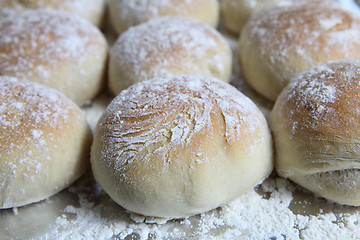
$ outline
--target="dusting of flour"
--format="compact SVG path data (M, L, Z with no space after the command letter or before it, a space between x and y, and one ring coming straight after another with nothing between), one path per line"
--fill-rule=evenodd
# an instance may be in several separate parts
M40 239L90 239L220 239L360 239L360 227L358 221L360 214L359 209L342 206L320 199L316 199L309 193L301 193L306 199L296 199L299 194L299 187L293 185L290 181L273 175L255 189L229 204L209 212L186 219L170 221L165 224L134 223L127 212L111 200L92 180L84 179L72 187L70 191L76 193L79 198L79 206L68 205L64 210L62 215L56 219L56 226ZM315 213L297 210L312 208Z

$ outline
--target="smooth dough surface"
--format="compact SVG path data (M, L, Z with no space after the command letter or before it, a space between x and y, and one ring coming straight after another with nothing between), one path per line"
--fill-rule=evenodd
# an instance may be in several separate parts
M333 0L221 0L220 2L221 16L224 24L227 29L236 34L240 34L244 26L251 16L256 12L269 7L285 7L294 5L299 4L305 4L317 2L318 3L322 3L326 2L329 3Z
M255 90L268 99L275 101L280 92L288 83L291 79L312 66L334 60L349 59L360 57L360 42L357 40L360 36L360 17L356 16L340 7L335 4L310 4L284 8L269 8L255 14L246 24L240 37L238 53L240 65L246 80Z
M130 86L135 83L150 79L154 77L161 77L179 74L184 74L203 75L217 78L226 82L231 80L232 56L229 44L219 32L207 25L196 20L174 17L161 17L131 28L125 32L119 37L110 50L109 69L109 86L113 93L117 94L122 90Z
M155 18L165 16L175 16L187 18L196 19L213 27L217 26L219 18L219 4L217 0L185 0L187 1L179 0L139 0L135 1L121 0L109 0L109 11L112 23L117 32L120 34L132 26L134 26Z
M282 176L288 178L319 195L337 202L352 205L360 205L360 83L360 60L342 60L316 66L301 74L286 87L277 100L270 116L270 125L273 133L276 152L275 156L276 170Z
M89 163L89 156L91 140L91 132L81 109L69 99L59 92L55 90L36 83L5 76L0 76L0 195L0 208L8 208L21 206L42 200L66 188L87 170Z
M94 26L87 21L69 14L48 10L43 9L39 10L27 10L14 17L10 17L0 18L0 75L7 75L21 78L40 83L58 90L80 105L90 100L96 96L102 88L104 84L104 73L106 69L107 49L107 43L102 33Z
M91 154L91 163L95 178L112 199L129 211L148 216L171 218L181 218L204 212L222 205L238 197L259 183L271 173L273 165L272 160L272 143L269 129L263 115L253 102L229 84L216 79L202 76L179 75L165 78L156 78L136 84L123 91L112 101L99 121L95 131L94 141Z
M105 9L105 0L43 0L0 0L0 11L7 12L11 15L20 13L25 10L29 9L48 8L46 9L58 10L70 13L84 18L88 20L95 25L99 27L102 25Z

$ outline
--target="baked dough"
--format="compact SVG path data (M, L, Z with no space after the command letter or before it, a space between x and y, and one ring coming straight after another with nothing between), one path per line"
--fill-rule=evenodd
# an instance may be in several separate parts
M185 0L187 1L179 0L139 0L135 1L121 0L109 0L109 10L111 21L116 31L120 34L132 26L134 26L155 18L165 16L174 16L195 19L208 24L213 27L217 26L219 18L219 4L217 0Z
M227 82L231 80L232 57L231 50L227 41L213 28L196 20L176 17L161 17L147 22L131 28L125 32L119 37L110 50L109 71L109 87L113 93L117 94L122 90L137 82L143 81L156 77L162 77L177 74L197 74L215 77Z
M6 11L10 14L17 14L23 11L28 9L32 9L45 8L55 10L60 10L85 18L98 27L102 25L105 9L105 0L60 0L62 1L56 0L0 0L0 11Z
M136 84L121 92L110 104L100 119L96 128L91 153L91 163L95 178L112 199L129 211L143 215L168 218L181 218L204 212L222 205L238 197L249 190L269 175L272 170L272 144L270 132L264 116L252 101L229 84L210 77L178 75L165 78L156 78Z
M270 7L285 7L294 5L299 4L317 3L332 2L332 0L221 0L220 3L221 14L224 25L227 29L236 34L240 34L243 27L250 17L256 12L264 9Z
M341 203L351 205L360 205L360 113L359 109L360 103L360 60L343 60L317 66L303 73L286 87L277 100L270 116L270 123L273 134L276 151L276 168L279 175L288 178L315 193L328 199Z
M21 206L42 200L62 190L73 182L87 170L89 163L89 156L91 140L91 132L81 109L69 99L59 92L55 90L36 83L5 76L0 76L0 195L0 208L8 208Z
M247 23L244 28L240 37L238 53L241 68L248 83L258 92L274 102L281 91L291 79L312 66L334 60L348 59L360 57L360 43L358 39L360 36L360 17L356 16L340 7L335 4L310 4L284 8L268 8L254 15Z
M87 21L72 15L61 12L40 9L25 11L15 17L6 17L0 19L0 75L7 75L22 78L40 83L58 90L80 105L90 100L96 96L104 85L104 72L106 71L107 43L101 32L94 26Z

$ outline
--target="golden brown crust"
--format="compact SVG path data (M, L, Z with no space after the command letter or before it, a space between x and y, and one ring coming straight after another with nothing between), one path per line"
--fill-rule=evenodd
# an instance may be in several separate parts
M217 0L187 0L189 1L175 0L149 1L144 0L133 2L135 1L119 0L109 0L109 10L112 23L119 34L123 32L132 26L134 26L155 18L165 16L173 16L196 19L213 27L217 27L219 16L219 4Z
M310 4L306 5L284 8L270 8L260 12L250 19L240 38L239 47L239 58L245 77L251 86L260 93L274 102L281 91L291 79L310 67L320 63L335 60L356 58L360 56L360 43L356 40L360 35L360 18L340 8L334 4L322 4L320 8L318 4Z
M129 210L143 215L176 218L190 216L216 207L235 198L248 190L268 175L272 168L271 140L265 118L252 102L230 85L212 78L184 75L165 78L157 78L139 83L121 92L108 107L97 126L91 156L92 168L96 179L109 195L122 206Z
M16 79L11 77L1 76L0 81L1 90L0 97L0 182L0 208L6 208L20 206L41 200L61 190L69 185L86 171L88 164L89 149L91 138L91 133L83 114L76 104L57 91L35 83Z
M280 175L287 177L319 194L339 202L339 200L329 196L337 194L327 192L327 189L336 189L336 186L327 186L315 187L310 184L316 185L314 179L325 172L340 171L360 168L360 113L359 109L360 101L360 64L359 60L344 60L317 66L303 73L287 86L277 100L270 117L270 125L274 135L276 150L276 168ZM360 188L360 184L355 188L350 186L351 182L343 182L344 191L353 191L353 196L357 196L357 192ZM360 199L353 197L350 201L360 203ZM335 179L333 183L327 182L329 184L336 184ZM323 187L323 191L318 190Z
M216 30L207 25L195 20L176 17L161 17L139 25L128 30L122 34L114 44L110 50L109 71L109 84L110 88L115 94L135 83L157 77L161 77L179 74L187 74L202 75L214 77L224 81L229 82L231 77L231 51L228 43Z
M104 83L103 78L105 68L107 53L107 44L105 38L98 29L89 23L79 18L63 13L46 10L28 10L15 17L2 18L0 21L0 75L6 75L25 78L48 86L56 89L62 92L77 103L81 104L92 99L101 89Z
M0 6L1 10L6 11L11 11L16 14L28 9L32 9L45 8L64 11L78 16L85 18L98 27L102 25L105 6L105 0L90 0L92 1L84 0L64 0L60 1L56 0L0 0Z
M271 7L286 7L294 5L314 3L315 2L319 4L326 3L331 3L331 0L220 0L220 6L222 19L226 28L236 34L240 34L243 28L246 23L255 12L260 11L266 8Z

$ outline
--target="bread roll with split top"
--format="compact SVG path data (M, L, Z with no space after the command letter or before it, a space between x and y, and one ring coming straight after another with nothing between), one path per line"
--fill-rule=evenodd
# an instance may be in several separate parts
M26 79L32 81L37 82L56 89L62 92L76 103L80 105L94 98L102 88L104 84L104 73L106 69L107 49L107 43L102 33L94 26L84 19L65 13L42 9L25 11L15 17L6 17L0 19L0 75L7 75Z
M119 37L110 50L109 69L109 87L114 94L118 94L122 90L130 86L135 83L157 77L161 77L179 74L187 74L211 76L227 82L231 80L232 56L230 46L223 36L213 28L196 20L176 17L161 17L136 26L129 29Z
M148 216L171 218L183 218L207 211L222 205L238 197L259 183L272 172L272 143L270 133L264 116L252 101L229 84L213 78L202 76L178 75L164 78L156 78L136 84L121 92L110 104L98 122L92 147L91 156L92 169L96 180L110 196L115 201L129 211Z
M135 26L155 18L165 16L174 16L195 19L214 27L218 26L219 14L219 4L217 0L185 0L187 1L179 0L139 0L135 1L121 0L109 0L109 10L111 22L118 33L120 34L132 26Z
M286 87L277 100L270 116L270 123L274 138L275 150L275 160L277 172L283 177L288 178L318 195L339 203L360 206L360 83L360 59L337 61L319 65L306 71L296 78Z
M58 91L36 83L6 76L0 76L0 197L0 208L9 208L21 206L42 200L60 191L70 185L88 169L91 138L91 132L81 109L73 102Z
M268 8L255 14L247 23L244 28L240 37L238 53L241 67L246 80L256 91L270 100L275 101L280 92L288 83L291 79L312 66L334 60L349 59L360 57L360 43L358 40L360 36L360 17L353 14L341 8L336 3L331 4L310 4L283 8Z

